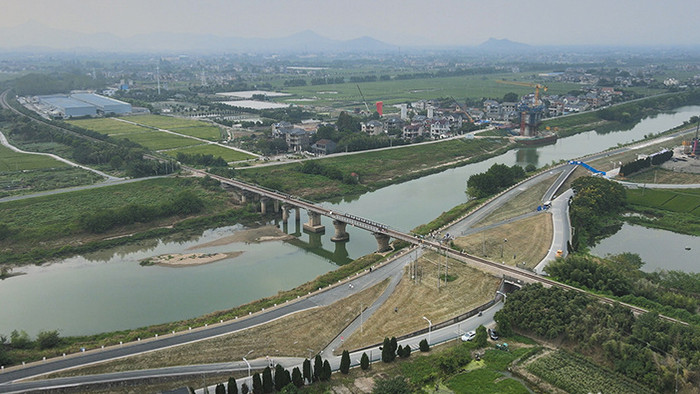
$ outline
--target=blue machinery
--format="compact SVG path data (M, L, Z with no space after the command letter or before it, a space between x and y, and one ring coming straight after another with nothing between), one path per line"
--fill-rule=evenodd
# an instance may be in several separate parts
M579 165L587 169L593 173L596 174L600 174L605 177L606 173L606 172L598 170L585 163L581 161L575 161L571 160L573 161L569 161L569 164L575 165Z

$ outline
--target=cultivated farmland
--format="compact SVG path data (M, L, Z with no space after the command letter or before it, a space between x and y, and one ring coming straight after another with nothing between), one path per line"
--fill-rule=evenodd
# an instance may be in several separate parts
M143 127L125 122L112 118L98 118L94 119L83 119L66 121L70 124L86 129L95 131L99 133L112 136L116 136L147 131L148 129Z
M0 145L0 172L13 171L30 170L48 168L66 167L69 165L44 155L37 155L15 152L4 146Z
M247 160L248 159L254 158L254 156L241 152L235 150L212 144L203 144L194 146L176 149L164 152L165 154L173 157L177 157L177 153L194 154L201 154L205 155L210 154L216 157L221 157L228 162Z
M559 388L574 394L579 393L583 394L592 393L652 393L647 388L633 381L591 362L583 357L560 350L538 358L526 366L527 370Z
M124 120L152 127L170 130L176 128L207 126L205 122L195 120L156 115L138 115L140 116L127 117L123 118Z
M631 204L681 213L691 213L696 216L700 216L700 189L677 189L673 190L665 189L633 189L627 191L628 200Z
M216 126L210 126L202 125L198 126L179 128L173 128L168 130L189 136L207 140L212 141L219 141L221 138L221 133L220 129Z
M160 131L151 131L147 132L130 134L120 137L137 143L151 150L159 150L176 148L193 145L201 144L201 142L185 137L183 137Z

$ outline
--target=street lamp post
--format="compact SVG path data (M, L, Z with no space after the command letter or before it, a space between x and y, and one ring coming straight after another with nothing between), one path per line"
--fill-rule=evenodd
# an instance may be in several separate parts
M243 361L247 364L248 370L248 377L252 376L251 375L251 366L247 359L245 358L255 350L250 350L243 358L242 356Z
M360 311L360 315L361 329L361 335L363 332L363 306L361 303Z
M502 245L501 243L501 258L503 258L504 250L504 246L506 242L507 244L507 239L504 238L504 241Z
M430 344L431 340L431 331L432 323L427 317L423 316L423 319L427 321L429 325L428 338L428 344Z

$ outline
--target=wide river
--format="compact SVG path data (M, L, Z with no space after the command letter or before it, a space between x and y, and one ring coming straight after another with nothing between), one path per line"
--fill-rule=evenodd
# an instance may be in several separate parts
M298 237L309 246L299 247L277 241L254 244L239 243L196 249L205 253L243 251L242 255L210 264L183 268L138 265L142 258L169 253L188 253L187 248L240 231L240 226L208 230L195 239L184 241L156 240L72 258L48 265L22 268L27 274L0 281L0 334L8 335L13 329L24 330L33 336L40 331L58 329L62 336L89 334L133 328L194 317L218 310L226 309L294 287L337 267L336 263L368 254L377 247L372 234L349 227L350 241L346 244L335 244L329 240L334 230L329 219L323 218L326 234L317 238L303 233ZM600 134L594 131L560 139L553 145L515 149L494 158L385 188L345 201L323 204L329 208L372 219L398 229L407 231L438 216L443 212L465 201L466 181L470 175L484 171L495 163L540 166L597 152L622 144L642 139L647 134L661 132L681 124L700 112L700 106L691 106L645 119L630 130ZM296 232L294 220L290 219L288 232ZM303 211L301 221L307 221Z

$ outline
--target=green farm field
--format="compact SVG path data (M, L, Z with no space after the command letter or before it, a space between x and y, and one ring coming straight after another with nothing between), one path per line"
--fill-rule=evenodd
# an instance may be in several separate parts
M207 123L195 120L178 118L168 116L154 115L137 115L139 116L125 117L123 119L128 121L153 127L171 130L175 128L197 127L208 126Z
M526 366L527 370L555 386L570 393L579 393L583 394L600 392L605 393L652 393L649 389L608 369L595 364L582 357L560 350L538 358Z
M59 194L28 199L4 202L0 205L5 213L0 218L0 223L24 233L31 239L51 239L62 236L76 233L79 229L79 219L85 212L85 207L90 207L91 212L106 209L116 209L131 204L150 206L155 206L168 200L184 189L192 190L200 196L207 202L205 206L207 211L216 211L228 206L224 195L207 191L198 186L196 180L188 178L160 178L137 182Z
M216 145L208 144L203 144L190 147L181 148L164 152L165 154L173 157L177 157L177 153L213 155L215 157L221 157L228 162L246 160L254 158L254 156L241 152Z
M487 97L501 99L506 93L514 92L520 95L534 92L535 88L498 83L497 80L504 80L531 83L531 74L523 73L509 73L505 74L472 75L466 76L383 81L359 83L366 101L371 104L377 101L383 101L385 106L424 99L432 99L442 97L454 97L458 99ZM294 102L294 99L305 99L298 104L322 105L335 107L350 106L364 106L355 83L314 85L286 88L285 92L295 95L291 98L281 98L285 102ZM547 84L549 94L561 94L581 88L578 84L552 82Z
M506 145L499 139L455 140L417 145L379 151L371 151L317 160L320 165L336 168L343 174L357 173L359 177L359 185L351 185L319 175L306 174L299 171L301 165L297 163L241 170L237 173L242 178L277 190L293 192L298 195L311 198L326 198L343 194L353 194L360 193L409 179L413 176L438 166L458 163L473 157L489 154Z
M171 149L200 144L201 142L193 139L159 131L148 131L141 133L134 133L118 137L121 138L126 139L139 144L151 150L156 150Z
M200 125L200 126L187 127L181 128L172 128L168 130L181 134L211 141L219 141L221 138L221 132L219 128L215 126Z
M639 206L654 208L681 213L690 213L695 216L700 216L700 189L633 189L627 191L627 198L629 203Z
M68 167L68 164L59 161L47 156L21 153L15 152L4 146L0 145L0 172L30 170L48 168Z
M125 134L135 133L147 131L148 129L112 118L98 118L94 119L89 119L71 120L67 121L69 124L86 129L95 131L104 134L114 136Z

